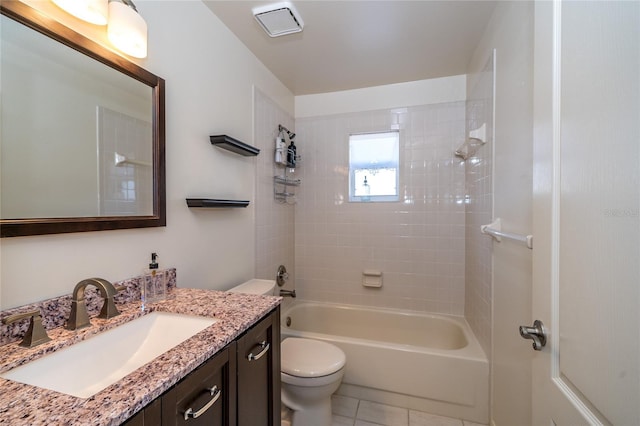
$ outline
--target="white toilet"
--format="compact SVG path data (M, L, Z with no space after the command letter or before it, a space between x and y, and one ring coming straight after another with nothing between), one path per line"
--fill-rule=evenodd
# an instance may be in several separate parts
M292 426L330 426L332 421L331 396L339 387L343 376L346 357L343 351L337 347L329 343L311 339L288 337L281 342L281 402L293 411ZM274 295L276 286L275 281L254 279L227 290L231 292L269 295Z
M332 421L331 396L339 387L343 376L346 357L343 351L334 345L321 341L303 338L288 337L281 342L281 401L293 411L292 426L330 426Z
M268 295L275 295L276 282L274 280L256 279L252 279L245 282L226 291L237 293L253 294Z

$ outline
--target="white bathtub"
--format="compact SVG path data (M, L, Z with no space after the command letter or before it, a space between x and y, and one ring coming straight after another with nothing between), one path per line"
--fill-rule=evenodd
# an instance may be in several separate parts
M481 423L488 423L489 365L484 353L463 317L412 313L386 309L299 301L295 301L282 313L281 338L291 336L312 338L333 343L345 352L347 360L343 382L338 394L425 411L437 414L465 419Z

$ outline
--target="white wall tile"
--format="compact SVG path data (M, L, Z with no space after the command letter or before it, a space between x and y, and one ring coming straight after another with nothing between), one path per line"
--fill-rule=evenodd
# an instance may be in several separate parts
M465 235L464 175L453 156L453 151L462 140L465 129L465 102L452 102L440 104L405 108L398 110L382 110L298 119L296 123L298 150L305 160L298 169L303 182L298 191L302 193L295 208L297 290L303 298L462 315L464 311L464 291L460 291L460 277L464 277ZM399 123L401 134L401 171L400 192L404 199L399 203L349 203L343 200L348 199L348 135L352 133L388 130L393 123ZM384 273L383 288L378 290L361 287L362 269L379 269Z

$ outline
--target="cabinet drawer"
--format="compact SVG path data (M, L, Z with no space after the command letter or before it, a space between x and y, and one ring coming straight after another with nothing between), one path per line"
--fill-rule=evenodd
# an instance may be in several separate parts
M186 425L193 426L224 426L235 425L235 397L236 393L234 376L235 368L235 343L232 343L223 350L192 372L162 397L162 426L169 426Z

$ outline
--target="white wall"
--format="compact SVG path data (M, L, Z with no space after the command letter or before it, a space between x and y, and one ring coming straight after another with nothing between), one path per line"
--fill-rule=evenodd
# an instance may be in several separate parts
M240 157L214 147L209 143L209 134L227 134L251 144L253 140L253 85L257 87L288 113L293 115L293 96L200 1L139 1L135 4L149 25L149 56L139 64L166 80L167 227L12 238L0 240L1 276L0 308L4 309L69 293L82 278L97 276L115 281L140 274L149 262L150 252L158 252L161 267L177 267L179 286L223 289L253 277L255 270L255 233L253 204L246 209L212 210L187 209L185 197L235 198L255 200L255 174L257 161L255 157Z
M295 101L295 118L299 118L377 110L398 107L407 107L458 101L462 101L466 99L465 85L466 81L466 75L454 76L379 86L319 94L296 96Z
M532 174L533 22L533 1L519 2L499 2L483 37L480 41L469 68L469 74L477 73L484 67L493 49L496 48L496 96L493 191L494 195L494 217L501 217L504 231L525 234L532 233ZM497 426L530 424L531 418L531 376L530 363L533 352L530 343L519 336L518 326L532 323L531 310L532 252L523 246L504 241L500 243L493 243L492 340L492 419ZM473 82L470 78L470 90Z

